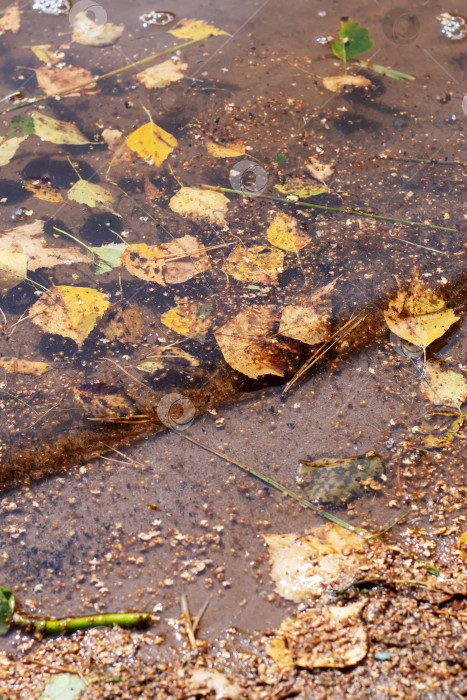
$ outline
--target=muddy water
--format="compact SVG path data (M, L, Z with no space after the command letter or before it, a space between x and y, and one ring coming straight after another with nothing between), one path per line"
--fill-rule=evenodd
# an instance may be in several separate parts
M29 321L18 325L13 334L4 333L1 355L64 363L60 370L43 378L9 377L5 393L4 451L7 476L14 473L18 481L37 466L52 471L71 461L75 465L61 474L5 492L2 502L2 579L34 613L59 615L117 609L163 609L160 630L174 643L172 619L178 616L180 595L184 592L194 613L209 598L201 634L212 637L232 624L247 631L279 623L288 607L275 596L261 532L301 531L321 520L183 438L189 436L294 488L298 459L349 457L372 450L383 456L386 474L384 487L354 501L338 514L355 525L382 527L413 505L412 525L436 522L435 484L443 477L454 489L465 483L459 442L448 451L426 450L415 440L428 406L420 394L421 364L398 355L381 325L378 309L399 280L409 278L414 266L459 307L462 303L465 196L465 166L443 165L443 161L465 161L465 119L462 104L467 45L442 36L436 16L449 9L441 3L413 6L410 17L390 17L391 3L288 3L257 4L181 3L171 9L178 17L203 18L232 35L213 37L184 51L188 77L161 90L148 91L128 72L105 82L101 95L46 101L44 113L76 124L92 140L105 126L127 131L146 122L143 104L160 126L179 138L177 155L157 172L145 163L115 165L110 175L134 200L119 192L114 214L30 198L20 184L21 178L46 176L64 192L75 179L66 160L67 149L48 143L25 145L0 174L8 200L2 207L2 230L12 227L19 205L47 221L46 236L53 236L52 224L71 232L92 246L115 241L113 232L131 231L131 241L167 242L160 223L176 235L193 234L210 246L231 241L234 234L251 245L263 241L272 204L264 200L232 199L227 231L191 223L167 210L167 202L179 186L229 185L230 161L208 159L202 141L243 139L275 183L304 173L304 160L312 154L335 167L331 191L312 200L322 204L374 211L383 216L429 221L460 232L408 227L278 205L299 218L313 242L285 272L276 288L257 291L231 280L227 292L221 254L214 253L208 282L192 281L169 295L117 270L105 274L101 287L118 301L120 292L141 310L145 325L144 343L103 344L94 336L78 353L73 342L38 332ZM193 339L184 347L198 358L201 368L192 377L174 372L144 388L103 358L118 361L131 374L160 336L171 342L178 337L160 324L158 316L184 296L208 303L217 294L216 324L234 316L242 304L284 303L340 277L331 303L336 327L353 313L370 309L372 320L343 357L333 355L282 403L279 390L249 382L229 369L211 336L203 346ZM102 426L88 420L72 389L98 381L118 387L147 410L165 392L179 389L212 399L188 430L150 437L127 451L86 464L73 455L91 453L95 443L115 444L123 433L159 430L158 420L142 427ZM342 68L334 58L312 64L312 59L329 51L317 39L335 34L344 12L368 27L375 44L371 60L418 76L411 84L368 73L373 86L339 95L324 91L320 77L341 74ZM109 22L124 22L128 29L115 46L100 48L71 45L71 61L100 74L177 43L160 28L143 28L138 16L149 9L142 1L107 10ZM43 15L25 8L20 34L3 36L3 94L19 89L29 75L22 66L38 66L24 45L51 42L54 48L70 39L67 19ZM100 146L72 148L82 176L103 184L110 153ZM455 366L465 361L465 334L459 323L431 353ZM8 292L3 307L9 328L37 297L25 284ZM96 285L87 265L54 268L53 284ZM142 186L146 175L159 190L162 210L154 209ZM248 400L223 410L221 401L255 390ZM381 159L381 155L440 161L430 164ZM295 369L309 349L293 347ZM21 89L39 95L33 76ZM12 636L3 643L16 648L22 638ZM50 287L47 274L37 273L37 282ZM155 222L134 205L135 201L152 215ZM399 528L400 538L409 537L409 529Z

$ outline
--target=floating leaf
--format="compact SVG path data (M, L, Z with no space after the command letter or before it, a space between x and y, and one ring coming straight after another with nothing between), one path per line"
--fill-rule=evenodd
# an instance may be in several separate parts
M9 249L0 250L0 291L6 291L15 287L27 277L27 268L28 258L23 252L16 252Z
M187 71L188 64L178 60L176 61L169 59L158 65L152 66L137 74L136 78L149 89L166 87L172 83L180 80L185 77L183 71Z
M274 217L267 230L267 239L273 245L283 250L296 253L303 248L311 243L312 239L301 231L299 223L295 218L279 211Z
M81 347L84 341L108 307L110 303L106 295L95 289L84 287L56 286L43 293L37 302L29 308L29 318L45 332L71 338Z
M128 136L126 142L128 147L135 152L146 161L151 161L157 167L161 165L175 148L177 144L177 140L174 136L152 122L151 121L139 128Z
M239 244L234 248L226 259L225 263L222 269L233 278L243 282L249 282L267 285L277 282L278 274L283 271L284 255L281 251L262 245L258 245L247 248Z
M68 190L67 194L69 199L88 206L92 208L93 207L103 206L107 208L114 203L114 199L108 190L101 186L82 179L80 179Z
M299 463L297 482L305 492L308 500L321 503L329 503L336 505L342 505L359 496L364 492L366 486L377 490L381 489L381 480L384 470L381 458L373 453L363 455L340 459L323 459L313 462L302 460Z
M221 327L216 330L215 336L225 360L233 368L249 377L254 378L268 374L283 376L289 366L287 357L290 359L290 346L277 341L274 331L279 315L275 307L269 306L253 306L244 310Z
M364 28L358 23L349 18L346 18L341 21L341 28L339 32L340 42L331 42L331 48L334 54L339 58L346 61L355 57L373 48L374 42L370 39L368 30Z
M30 117L26 117L14 116L11 120L10 124L7 131L6 138L10 139L14 137L19 137L26 136L34 132L34 120Z
M194 221L200 223L208 222L213 224L226 225L225 217L229 200L222 193L198 188L183 187L170 199L169 206L173 211Z
M18 3L15 3L6 9L0 18L0 35L10 30L13 33L17 33L20 28L20 17L22 12L19 8Z
M144 325L143 317L141 312L126 301L122 301L116 305L109 308L104 316L100 325L103 333L107 339L112 341L117 340L123 343L129 343L138 344L141 342Z
M0 635L6 635L9 630L15 607L15 601L13 593L7 588L0 587Z
M179 39L194 39L201 40L210 36L225 35L231 36L227 32L220 30L213 26L201 20L195 20L183 19L172 29L168 31Z
M44 44L42 45L34 45L29 47L36 57L41 61L52 65L60 61L64 54L59 54L59 52L55 51L50 52L49 50L53 44Z
M233 141L224 143L217 143L209 140L205 140L205 145L208 152L211 156L222 158L229 158L241 156L245 154L245 143L239 139Z
M41 267L52 267L57 265L84 262L89 262L87 256L75 247L51 248L47 247L47 241L43 235L44 221L38 220L4 231L0 238L0 253L5 253L8 257L13 253L24 255L26 259L27 269L33 271ZM6 265L9 258L4 258ZM17 260L22 261L23 257ZM16 269L13 265L12 269Z
M211 310L211 305L199 302L194 302L179 305L170 309L161 315L161 322L175 332L190 338L197 338L202 341L212 322L210 318Z
M366 553L367 547L366 542L360 536L332 523L310 528L302 535L295 533L262 535L267 544L272 564L271 576L275 583L275 590L281 597L297 602L320 597L324 592L345 587L355 579L360 568L367 566L369 560Z
M295 303L284 305L280 322L279 333L284 336L292 338L311 345L327 341L330 335L332 306L329 294L334 287L336 280L317 290L307 299L306 303Z
M121 265L121 257L128 245L124 243L112 243L99 247L89 246L89 250L93 252L97 258L94 262L93 269L94 274L103 274L112 270Z
M399 290L395 298L390 301L384 314L386 322L391 331L401 338L413 344L425 348L445 333L447 329L459 319L451 309L446 309L444 300L425 285L416 272L407 290Z
M47 95L52 95L62 90L66 90L76 86L75 90L67 92L65 96L78 96L82 94L93 95L100 92L100 87L95 83L91 83L82 87L77 87L81 84L88 83L93 77L92 73L87 69L77 66L65 66L61 68L50 66L43 66L36 71L36 77L39 87L42 88Z
M88 16L86 10L76 14L73 20L73 28L72 41L78 43L86 45L103 46L113 44L123 33L125 28L125 24L119 24L107 23L103 24L98 21L94 21ZM99 5L95 5L98 9L103 10Z
M363 659L368 654L368 643L366 626L359 616L367 601L363 600L341 606L334 605L325 608L314 606L303 612L297 613L286 619L280 626L277 635L267 649L267 653L283 668L297 666L310 669L317 668L342 668L353 666Z
M47 178L23 178L22 183L25 189L31 193L35 197L43 201L56 202L60 202L64 200L58 188L54 187L51 181Z
M457 372L450 370L443 370L436 364L429 362L425 364L425 380L421 386L423 397L437 405L452 406L455 408L460 409L461 404L467 399L467 382L464 376Z
M39 362L23 360L16 358L7 359L3 357L0 357L0 367L11 374L23 374L37 376L41 376L55 368L53 366L43 362Z
M60 673L51 676L43 693L39 696L38 700L74 700L80 695L82 691L86 689L86 685L79 675L68 673Z
M5 165L10 162L10 161L15 154L21 144L28 136L21 136L19 137L14 137L7 139L0 140L0 167Z
M362 75L340 75L342 76L324 77L322 79L323 85L328 91L337 92L346 87L354 87L352 88L362 87L366 88L371 87L372 84L370 80Z
M84 145L90 143L81 133L74 124L54 119L38 112L33 112L32 117L34 124L34 133L44 140L56 144Z
M305 181L298 178L291 178L283 185L275 185L275 188L280 192L286 196L293 195L297 196L300 199L306 199L329 191L327 186L316 186L316 184L307 184Z
M143 280L156 282L164 286L168 284L179 284L209 269L210 263L204 249L200 247L198 240L192 236L186 235L169 243L156 246L149 246L145 244L133 244L128 246L122 255L121 262L131 274Z

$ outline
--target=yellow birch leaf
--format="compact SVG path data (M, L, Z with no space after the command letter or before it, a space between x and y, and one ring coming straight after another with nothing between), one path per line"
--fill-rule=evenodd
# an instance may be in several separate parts
M71 338L81 347L84 341L95 326L98 320L108 308L110 303L106 295L95 289L84 287L56 286L42 294L38 301L29 308L29 318L45 332Z
M100 87L94 82L82 87L77 87L82 84L89 82L93 77L92 73L88 70L79 66L64 66L62 69L54 66L42 66L36 72L36 77L39 87L48 95L52 95L59 91L68 89L77 86L75 90L67 92L65 96L78 96L81 94L93 95L100 92Z
M407 290L399 290L395 298L390 301L384 314L386 322L391 331L401 338L413 344L425 348L438 338L444 335L447 329L459 319L452 310L445 308L445 302L441 297L427 287L423 281L415 274Z
M461 405L467 398L467 382L463 375L457 372L450 370L443 370L434 363L428 362L425 366L425 380L421 386L422 393L425 398L436 405L452 406L459 409Z
M151 161L157 167L161 165L175 148L177 144L177 139L171 134L165 131L152 122L148 122L129 135L126 142L128 147L134 151L146 161Z
M245 154L245 144L242 140L238 139L227 143L218 143L208 140L205 141L206 148L209 154L215 157L224 158L229 158L241 156Z
M161 322L175 332L189 338L193 338L197 336L204 336L207 332L211 324L210 314L211 310L211 305L198 302L194 302L179 305L170 309L161 315Z
M195 237L187 235L167 243L156 246L150 246L146 244L129 244L121 257L121 264L133 275L143 280L156 282L161 285L182 283L207 270L211 265L205 252Z
M13 33L17 33L20 28L20 19L21 11L19 8L18 3L14 3L14 4L7 8L6 10L0 18L0 35L10 30Z
M258 245L247 248L241 245L237 245L228 256L222 269L233 278L243 282L247 282L266 285L277 282L278 275L283 269L284 257L284 253L276 249L272 249L267 246Z
M315 184L308 184L305 180L297 178L291 178L284 183L284 185L275 185L275 188L285 196L294 195L302 199L306 199L329 191L328 187L324 185L319 187Z
M303 248L311 243L311 238L303 234L299 227L299 222L293 217L279 211L274 217L267 231L267 239L273 245L286 251L296 253Z
M55 51L51 52L48 52L52 45L50 44L45 44L43 45L34 45L29 47L30 49L40 61L51 64L52 65L58 62L63 58L63 54L56 55L60 53Z
M3 357L0 357L0 368L5 369L8 373L15 374L23 374L37 376L41 376L55 368L52 365L42 362L23 360L16 358L7 359Z
M24 188L32 194L32 196L44 201L55 202L64 201L59 189L53 186L51 181L46 178L23 178L22 183Z
M27 136L13 137L9 139L4 139L0 141L0 166L6 165L11 159L15 154L21 143L29 136L25 135Z
M229 200L222 193L200 188L182 187L171 199L169 203L169 208L173 211L198 223L210 222L208 223L226 225L225 217Z
M28 256L21 252L15 252L9 249L0 250L0 291L6 291L15 287L27 277L27 268Z
M137 74L136 78L149 89L156 88L162 88L167 86L174 82L181 80L184 76L183 72L188 68L188 64L181 61L174 62L171 58L158 65L152 66Z
M49 142L57 144L63 144L84 145L90 143L81 133L74 124L54 119L38 112L35 112L31 115L34 123L34 133L42 139Z
M220 30L213 26L201 20L183 19L172 29L168 31L178 38L183 39L194 39L201 40L210 36L225 35L231 36L227 32Z

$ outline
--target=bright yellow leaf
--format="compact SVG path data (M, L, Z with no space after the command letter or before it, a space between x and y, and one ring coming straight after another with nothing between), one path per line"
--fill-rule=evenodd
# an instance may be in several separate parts
M208 140L205 141L206 148L209 154L215 157L226 158L238 157L245 154L245 143L239 139L233 141L224 143L218 143Z
M275 216L267 231L267 238L270 243L275 246L289 252L297 252L306 246L311 242L311 238L303 234L299 227L299 222L293 217L279 211Z
M464 562L467 563L467 532L464 532L459 538L457 542L457 546L461 557Z
M110 302L106 295L95 289L84 287L58 286L50 289L42 295L38 301L29 309L29 318L45 332L71 338L81 347L84 341L109 306Z
M175 148L177 144L177 139L171 134L162 129L152 122L151 121L139 128L128 136L126 142L128 147L137 153L139 156L148 161L151 160L156 167L160 166Z
M284 253L276 248L271 248L266 245L253 246L246 248L241 245L237 245L232 251L227 258L222 269L233 278L243 282L247 282L266 285L277 282L278 275L283 269L284 257Z
M58 62L63 56L56 55L60 52L49 52L50 47L51 49L52 44L46 44L42 45L34 45L29 47L38 59L39 60L45 63L48 63L52 65Z
M204 336L211 324L210 315L211 309L210 305L197 302L192 303L181 304L169 310L161 315L161 322L175 332L190 338L200 335Z

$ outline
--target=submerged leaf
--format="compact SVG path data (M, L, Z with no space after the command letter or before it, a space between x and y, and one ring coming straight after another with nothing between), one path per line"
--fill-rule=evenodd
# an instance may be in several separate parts
M286 251L296 253L303 248L310 244L312 239L301 231L299 223L295 218L279 211L274 217L270 225L267 230L267 239L273 245Z
M226 35L230 36L226 31L220 30L213 26L201 20L196 20L182 19L174 28L169 30L170 33L180 39L194 39L201 40L210 36L222 35Z
M23 374L37 376L41 376L55 368L52 365L42 362L29 361L16 358L7 359L3 357L0 357L0 368L5 369L8 373L15 374Z
M329 295L335 284L336 279L334 281L317 290L307 299L306 303L295 303L284 305L279 330L280 334L311 345L326 341L330 337L332 304Z
M15 154L21 144L28 136L21 136L19 137L14 137L7 139L0 140L0 167L5 165L9 163Z
M6 9L0 18L0 35L10 30L13 33L17 33L20 28L20 17L22 12L19 8L18 3L15 3L6 8Z
M222 269L233 278L243 282L247 282L267 285L273 283L277 283L278 274L283 271L284 253L276 249L272 249L267 246L258 245L247 248L241 245L237 245L232 251L227 258Z
M84 287L56 286L41 295L38 301L29 308L29 318L45 332L71 338L81 347L84 341L108 307L110 303L106 295L95 289Z
M41 87L47 95L52 95L62 90L67 90L70 88L77 88L66 93L67 97L78 96L82 94L91 95L97 94L101 90L95 83L91 83L82 87L78 87L83 83L87 83L92 80L93 76L89 70L78 66L65 66L62 68L47 65L40 68L36 71L36 77L39 87Z
M73 20L73 28L72 41L85 45L104 46L112 44L122 35L125 28L124 24L117 25L112 23L108 23L102 24L98 21L94 21L88 16L86 10L76 14ZM102 10L99 5L95 5Z
M0 291L6 291L15 287L27 277L27 268L28 258L24 253L8 249L0 250Z
M349 18L341 19L341 28L339 32L340 42L331 42L331 48L334 54L339 58L346 61L355 57L373 48L374 42L370 39L368 30L356 22Z
M52 676L48 682L46 687L37 700L74 700L80 695L82 691L86 689L86 685L79 675L68 673L60 673Z
M161 370L173 368L181 372L185 367L190 366L195 367L199 366L199 360L181 348L171 345L172 346L163 347L153 350L150 356L135 368L141 371L153 374Z
M51 248L47 247L47 240L43 235L44 221L37 220L27 224L21 225L3 232L0 238L0 251L9 256L14 252L25 256L27 269L32 271L42 267L46 268L58 265L84 262L88 262L87 256L76 247L69 247ZM6 265L9 258L4 258ZM18 257L18 262L24 259Z
M94 260L93 269L94 274L103 274L112 270L121 265L121 257L128 245L124 243L111 243L100 247L88 246L97 258Z
M54 119L38 112L34 112L32 115L34 126L34 133L42 139L49 142L57 144L84 145L90 143L81 133L74 124Z
M144 328L144 323L142 313L125 301L123 301L108 309L102 320L101 325L102 331L106 338L112 341L117 340L123 343L128 343L139 344L142 340L142 335Z
M164 286L168 284L179 284L209 269L210 263L206 253L195 237L187 235L167 243L156 246L150 246L146 244L134 244L128 245L121 258L121 262L131 274L143 280L156 282Z
M452 406L459 409L461 405L467 398L467 382L464 376L457 372L450 370L444 370L434 363L428 362L425 366L425 381L422 385L422 393L425 398L436 405Z
M148 123L140 127L128 136L126 142L127 146L141 157L147 161L151 161L155 167L160 166L172 152L177 144L177 140L174 136L152 122Z
M219 143L209 140L205 140L205 145L208 152L211 156L222 158L229 158L241 156L245 154L245 143L239 139L233 141L224 143Z
M93 207L103 206L105 208L114 203L114 199L108 190L101 186L82 179L80 179L68 190L67 194L69 199L88 206L92 208Z
M34 120L30 117L26 117L14 116L11 121L6 134L6 138L10 139L14 137L20 137L28 135L35 132L34 125Z
M22 181L23 187L35 197L43 201L58 202L63 201L63 198L58 188L54 187L51 181L46 178L24 178Z
M0 586L0 635L6 635L9 630L15 607L15 601L13 593L8 589Z
M185 77L183 71L187 70L188 64L178 60L169 59L155 66L152 66L137 74L136 78L149 89L166 87L172 83L180 80Z
M229 200L222 193L200 188L183 187L170 199L169 206L173 211L194 221L200 223L208 222L213 224L226 225L225 217Z
M306 181L299 178L291 178L284 183L284 185L275 185L275 188L280 192L286 196L294 195L301 199L306 199L329 191L326 185L322 186L318 186L314 183L308 184Z
M211 308L209 304L198 302L177 305L161 315L161 322L175 332L190 338L197 338L203 341L205 335L209 329L212 322L210 318Z

